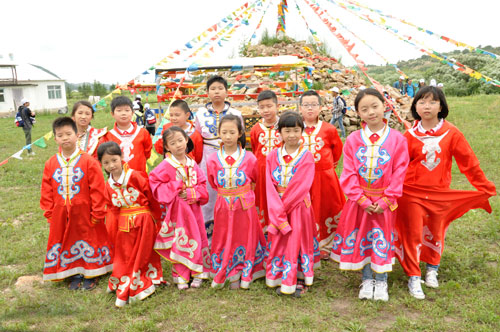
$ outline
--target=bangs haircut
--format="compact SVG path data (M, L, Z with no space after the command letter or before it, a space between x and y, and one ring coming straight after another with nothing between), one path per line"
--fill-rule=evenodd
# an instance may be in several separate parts
M56 129L59 129L66 126L70 126L77 135L77 128L76 124L72 118L70 117L60 117L55 120L54 121L52 125L52 129L54 136L56 133Z
M122 156L122 152L119 145L115 142L113 141L110 141L100 144L97 150L97 154L99 162L101 162L103 157L105 154L112 155Z
M302 103L303 97L312 96L313 96L317 97L318 101L318 102L321 106L322 102L322 100L319 94L314 90L309 90L307 91L306 91L300 96L299 100L299 104L302 105Z
M276 94L271 90L265 90L261 92L260 92L257 98L257 102L259 102L265 100L272 100L273 103L278 104L278 100Z
M367 95L369 95L373 96L377 98L385 105L385 100L381 93L377 90L373 88L366 88L368 89L361 90L358 94L355 99L354 104L356 111L358 110L358 106L361 99Z
M226 80L222 77L218 75L214 75L216 76L211 76L208 80L206 86L207 92L212 84L216 82L223 84L226 90L228 90L228 84Z
M79 100L81 101L78 101L73 105L72 112L71 116L74 116L77 110L80 106L85 106L89 108L92 112L92 118L94 118L94 115L95 111L92 105L88 101L84 100Z
M439 119L444 119L448 116L449 110L447 102L443 91L437 87L431 86L424 86L419 90L415 96L411 105L411 114L415 120L421 120L421 118L418 114L416 110L416 105L419 100L427 98L428 96L432 96L432 99L440 102L441 111L437 115Z
M133 112L133 104L131 100L127 97L123 96L117 96L119 97L115 97L111 102L111 113L114 113L115 108L119 106L123 106L128 105Z
M301 116L297 112L293 111L285 111L280 117L278 123L278 129L281 133L282 128L287 128L300 127L303 132L304 128L304 123Z
M187 141L186 154L190 153L194 148L194 144L190 137L187 134L183 129L177 126L173 126L169 128L162 134L163 146L163 154L164 154L168 151L167 148L167 143L168 137L172 136L173 135L177 132L181 133Z
M246 144L245 127L244 129L241 119L237 116L232 114L228 114L221 118L219 125L218 132L220 135L220 130L223 123L228 122L233 122L236 124L238 131L239 134L238 143L242 146L240 147L245 148Z

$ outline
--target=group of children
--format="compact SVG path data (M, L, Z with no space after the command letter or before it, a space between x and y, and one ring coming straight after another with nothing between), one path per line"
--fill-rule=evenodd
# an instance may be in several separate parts
M261 119L250 131L251 152L245 149L246 139L242 115L227 102L227 82L218 75L207 81L209 103L197 111L194 122L189 121L191 112L186 102L177 99L170 107L170 123L164 127L155 148L165 158L148 176L145 165L153 147L149 133L132 122L133 104L127 97L119 96L110 103L115 126L108 132L90 127L93 114L91 104L76 103L71 117L58 118L53 124L55 139L61 150L46 163L42 184L41 209L51 226L44 268L44 280L69 279L69 289L92 289L96 284L96 277L112 271L107 290L116 293L116 306L148 297L164 281L160 257L172 263L172 279L179 289L200 288L204 279L212 278L212 287L248 288L253 280L264 276L268 287L277 287L277 293L302 296L313 283L314 271L322 259L334 259L345 270L363 270L360 299L388 300L387 276L397 256L409 278L410 295L420 299L426 297L421 289L419 261L427 262L426 286L438 287L437 274L446 230L450 222L474 207L491 211L487 198L496 194L495 185L486 179L473 152L458 129L445 120L449 110L442 91L434 87L425 87L417 93L411 108L416 124L403 135L389 127L384 117L384 99L376 89L364 89L356 96L355 107L363 127L348 136L344 148L344 168L339 182L334 169L342 154L342 143L334 126L320 120L321 98L314 90L304 92L299 101L299 112L287 111L278 116L278 99L272 91L262 91L257 98ZM477 191L450 190L452 156ZM106 185L98 162L109 176Z

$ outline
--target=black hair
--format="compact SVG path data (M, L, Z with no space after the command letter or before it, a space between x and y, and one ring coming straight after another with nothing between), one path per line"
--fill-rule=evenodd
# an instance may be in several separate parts
M224 122L231 122L229 121L235 122L238 129L239 136L238 141L242 148L245 148L246 144L245 128L243 126L242 121L238 116L231 114L226 114L220 121L218 130L219 134L220 132L221 127Z
M373 96L377 98L385 105L385 100L381 93L377 90L373 88L366 88L368 89L360 90L355 99L354 104L356 111L358 110L358 106L361 99L367 95L369 95Z
M302 118L299 113L298 113L294 111L285 111L280 117L278 123L278 129L281 133L282 128L299 127L300 127L303 132L304 128L304 123Z
M321 97L319 95L315 90L307 90L309 91L305 91L300 97L299 100L299 104L302 105L302 103L303 97L312 96L316 96L318 100L318 102L321 106L322 102Z
M97 150L97 155L99 162L101 162L103 157L105 154L112 155L117 155L121 157L122 156L122 152L119 145L115 142L113 141L110 141L100 144Z
M227 91L228 87L228 84L226 80L222 77L218 75L214 75L216 76L211 76L208 80L206 86L207 92L212 84L216 82L222 83Z
M265 100L270 100L277 105L278 104L278 100L276 94L271 90L265 90L260 92L257 98L257 102L259 102Z
M190 153L194 148L194 144L190 137L187 134L183 129L177 126L172 126L166 130L165 131L162 135L163 144L163 148L164 154L168 151L167 148L167 138L177 132L181 133L187 141L186 154Z
M421 120L421 118L418 114L416 110L416 105L419 100L425 98L431 94L434 100L439 100L441 108L441 110L438 114L438 119L444 119L448 116L449 110L447 102L443 91L436 87L427 85L418 90L417 94L415 96L411 105L411 111L412 115L415 120Z
M80 106L85 106L91 109L92 113L92 118L94 117L94 113L95 111L92 105L88 101L84 100L80 100L73 105L72 112L71 116L74 116L77 110Z
M171 103L170 108L175 107L181 108L185 113L188 113L192 115L192 112L189 107L187 102L183 100L179 99L176 100Z
M130 108L133 112L133 104L131 100L127 97L123 96L116 96L111 102L111 113L114 113L115 108L119 106L130 106Z
M70 126L74 131L76 135L77 132L77 128L76 124L72 118L70 117L60 117L53 121L52 128L54 135L56 134L56 129L63 128L61 127Z

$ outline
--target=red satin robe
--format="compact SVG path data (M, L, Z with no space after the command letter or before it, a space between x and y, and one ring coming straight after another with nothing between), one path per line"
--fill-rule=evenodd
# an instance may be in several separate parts
M203 140L199 132L196 131L194 124L190 121L188 121L188 127L185 131L188 136L190 137L194 145L194 149L188 155L198 164L200 163L203 157ZM154 144L154 147L157 153L164 156L163 145L163 140L161 136ZM174 125L171 123L167 123L162 130L162 136L165 131Z

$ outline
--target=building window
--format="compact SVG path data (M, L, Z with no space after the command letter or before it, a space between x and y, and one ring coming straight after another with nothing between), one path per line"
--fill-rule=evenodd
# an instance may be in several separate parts
M49 85L48 88L48 98L51 99L60 99L62 98L61 91L61 86L59 85Z
M4 89L0 89L0 102L5 102Z

